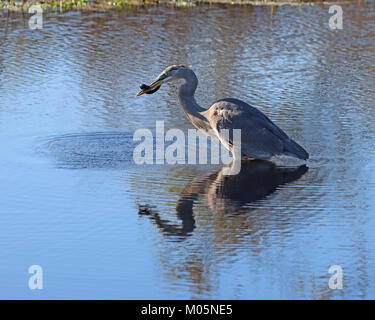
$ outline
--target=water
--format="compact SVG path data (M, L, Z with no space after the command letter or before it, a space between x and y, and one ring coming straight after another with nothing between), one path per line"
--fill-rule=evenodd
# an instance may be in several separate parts
M0 288L0 298L162 299L199 298L242 299L255 298L322 299L375 298L374 210L375 206L375 75L375 10L372 2L356 1L344 6L344 30L332 31L328 28L328 6L236 7L148 8L117 12L45 14L43 30L33 31L27 27L27 16L2 11L0 17L0 209L0 272L3 276ZM156 120L164 120L166 128L192 129L178 104L176 96L177 84L164 85L155 95L134 98L140 82L149 82L171 62L192 65L200 81L196 97L205 108L218 98L237 97L257 106L310 152L311 158L306 165L254 162L244 166L240 176L225 178L219 165L135 165L132 156L134 131L139 128L154 130ZM330 290L328 267L339 264L344 271L343 290ZM30 290L28 268L35 263L43 268L43 290Z

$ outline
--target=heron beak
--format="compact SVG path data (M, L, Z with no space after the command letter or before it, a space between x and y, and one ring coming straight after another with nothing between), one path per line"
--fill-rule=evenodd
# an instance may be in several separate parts
M161 79L157 79L150 84L151 85L145 86L148 88L145 88L140 91L136 94L136 96L140 96L146 93L147 94L151 94L155 92L159 89L163 82L163 80Z

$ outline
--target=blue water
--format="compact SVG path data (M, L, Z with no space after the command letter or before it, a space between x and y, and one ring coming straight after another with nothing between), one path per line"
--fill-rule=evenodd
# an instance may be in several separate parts
M0 299L229 299L324 299L375 298L374 210L375 206L375 83L373 59L375 52L375 12L372 2L344 4L344 30L331 31L328 26L328 6L287 6L164 8L148 8L118 12L45 14L43 30L31 30L18 13L0 13L0 259ZM154 131L156 121L164 120L166 128L178 128L186 131L192 127L181 110L176 97L177 84L165 85L155 95L135 98L140 82L149 82L171 63L191 64L200 81L196 95L199 103L206 107L221 97L238 97L258 107L310 152L311 157L305 164L274 159L274 163L250 162L237 177L224 178L220 165L136 165L133 160L133 133L141 127ZM31 290L28 286L30 265L40 265L43 270L43 290ZM343 271L343 290L330 289L328 268L339 264Z

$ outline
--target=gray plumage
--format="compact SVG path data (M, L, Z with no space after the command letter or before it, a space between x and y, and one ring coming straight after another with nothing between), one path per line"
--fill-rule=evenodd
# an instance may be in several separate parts
M306 160L309 156L307 152L298 144L287 136L288 135L275 124L264 114L254 107L240 100L229 98L219 100L212 105L209 109L205 109L199 106L194 97L194 94L198 84L198 80L195 74L191 69L184 66L173 65L167 68L148 86L146 90L142 90L139 94L156 92L162 84L173 79L181 79L185 80L178 90L178 98L185 114L195 127L205 132L206 134L217 137L223 144L228 149L235 155L233 148L233 134L228 136L223 134L223 130L241 129L241 157L246 157L258 159L268 159L273 156L278 155L286 155Z

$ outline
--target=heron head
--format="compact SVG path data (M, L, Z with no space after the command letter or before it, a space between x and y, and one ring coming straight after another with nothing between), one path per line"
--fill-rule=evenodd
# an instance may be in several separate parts
M172 65L163 70L159 76L153 81L148 85L142 84L140 85L141 91L138 92L136 96L139 96L146 93L147 94L152 94L156 92L161 86L162 84L179 77L180 73L189 68L186 67L182 65Z

